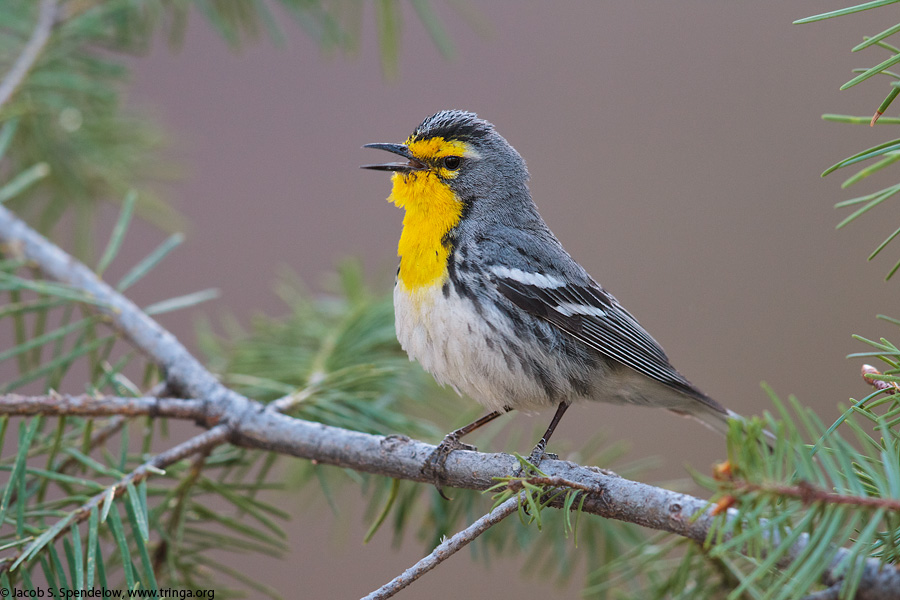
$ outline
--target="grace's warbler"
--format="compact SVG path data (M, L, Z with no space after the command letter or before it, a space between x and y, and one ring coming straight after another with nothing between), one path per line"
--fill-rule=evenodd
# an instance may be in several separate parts
M552 432L571 402L589 400L665 408L680 415L693 417L724 434L728 418L741 418L696 388L672 366L662 348L623 307L568 254L540 216L526 185L529 177L523 157L488 122L469 112L443 111L426 118L402 144L378 143L364 146L393 152L404 160L362 167L392 172L393 188L389 200L406 211L398 251L400 262L394 290L396 333L403 348L442 384L449 384L492 411L477 421L447 435L425 464L436 476L452 450L471 447L460 442L459 438L510 410L558 407L550 425L530 456L531 463L538 465Z

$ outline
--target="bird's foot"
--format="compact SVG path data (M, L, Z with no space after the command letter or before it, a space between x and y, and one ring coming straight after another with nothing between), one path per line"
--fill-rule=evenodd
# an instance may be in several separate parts
M539 442L532 451L527 461L531 468L528 468L528 471L532 471L538 469L541 463L544 459L557 460L559 455L545 452L545 443ZM522 477L526 468L524 465L519 467L513 476L517 477Z
M475 446L461 442L455 431L446 436L425 461L421 469L421 473L430 478L441 496L447 500L451 500L443 492L442 485L446 480L446 462L449 456L453 451L460 450L464 450L477 451Z

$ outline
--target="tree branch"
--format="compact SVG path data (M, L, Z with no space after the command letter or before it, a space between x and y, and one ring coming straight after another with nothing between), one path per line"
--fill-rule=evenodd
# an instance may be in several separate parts
M265 449L359 471L424 482L432 481L421 473L422 464L436 447L401 436L376 436L318 424L264 411L238 424L232 442L244 446ZM582 508L583 512L672 533L704 543L715 520L712 506L705 500L612 475L596 467L586 467L566 461L544 460L540 467L554 485L594 491L587 494ZM456 451L448 457L445 486L483 490L494 485L496 478L508 477L519 465L511 455ZM858 600L896 600L896 590L900 589L900 571L890 566L882 567L877 559L866 559ZM830 586L841 579L836 569L848 551L841 549L823 575L822 582ZM779 567L783 568L798 557L809 544L809 537L804 534L794 543ZM737 511L729 509L728 519L737 519ZM560 508L563 502L559 500L550 505ZM732 536L725 536L717 541L726 542Z
M132 417L138 416L165 417L203 421L205 417L205 405L202 400L147 397L128 397L52 394L37 396L24 396L16 394L1 394L0 399L0 415L20 416L43 415L61 416L66 415L85 417L98 417L120 415Z
M900 389L900 384L894 381L887 381L875 378L883 375L879 370L872 366L865 363L861 368L861 373L865 382L875 388L876 390L883 391L888 394L896 394Z
M520 497L517 495L507 500L487 514L482 516L468 527L442 542L428 555L388 583L367 595L361 600L382 600L390 598L463 548L494 525L498 523L517 510Z
M36 25L30 37L16 61L0 83L0 109L10 100L30 70L37 61L50 36L56 16L57 0L42 0Z
M800 500L805 504L820 502L826 504L839 504L872 508L876 509L881 508L900 513L900 500L878 497L841 494L827 491L806 481L801 481L794 485L762 485L743 482L736 482L733 489L736 494L757 493L768 494L781 498L792 497Z
M0 241L39 267L47 276L89 293L98 304L91 307L107 315L113 324L165 372L170 390L204 401L208 425L213 428L155 457L125 477L120 484L142 479L154 470L227 441L246 447L268 450L360 471L416 481L431 481L420 472L425 459L435 447L401 436L377 436L287 417L222 386L174 337L133 304L97 278L93 272L28 227L0 205ZM548 476L572 486L598 490L586 496L582 511L680 535L701 542L706 540L715 517L705 500L606 474L599 469L556 460L545 460L540 467ZM456 451L447 460L446 486L484 490L495 483L494 478L508 477L519 465L512 455ZM882 567L876 559L866 559L857 597L861 600L894 599L900 586L900 571L892 567ZM821 579L829 587L841 580L836 569L847 551L841 549ZM802 534L787 555L786 563L795 559L809 543L809 537ZM103 497L97 496L67 518L83 519ZM737 511L728 510L728 518L737 519Z

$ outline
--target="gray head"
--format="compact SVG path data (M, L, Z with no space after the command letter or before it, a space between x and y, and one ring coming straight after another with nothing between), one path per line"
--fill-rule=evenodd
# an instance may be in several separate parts
M508 219L508 215L523 211L530 213L533 207L527 187L528 173L524 161L517 151L497 132L492 124L478 117L474 113L456 110L445 110L426 118L402 144L368 144L364 147L382 149L404 157L407 161L364 166L363 168L396 172L412 185L432 176L449 187L464 204L468 215L475 219Z

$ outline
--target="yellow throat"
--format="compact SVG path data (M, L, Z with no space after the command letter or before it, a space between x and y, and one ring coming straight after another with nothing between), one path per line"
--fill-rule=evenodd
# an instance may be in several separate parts
M398 283L411 293L427 287L442 285L447 277L447 261L452 247L444 239L447 233L459 223L464 206L444 180L456 177L456 172L437 166L437 159L452 155L461 156L471 152L468 144L438 137L418 141L406 140L412 154L426 164L433 165L428 169L405 174L396 172L392 177L392 193L388 199L398 207L405 209L402 232L398 246L398 255L401 259Z

